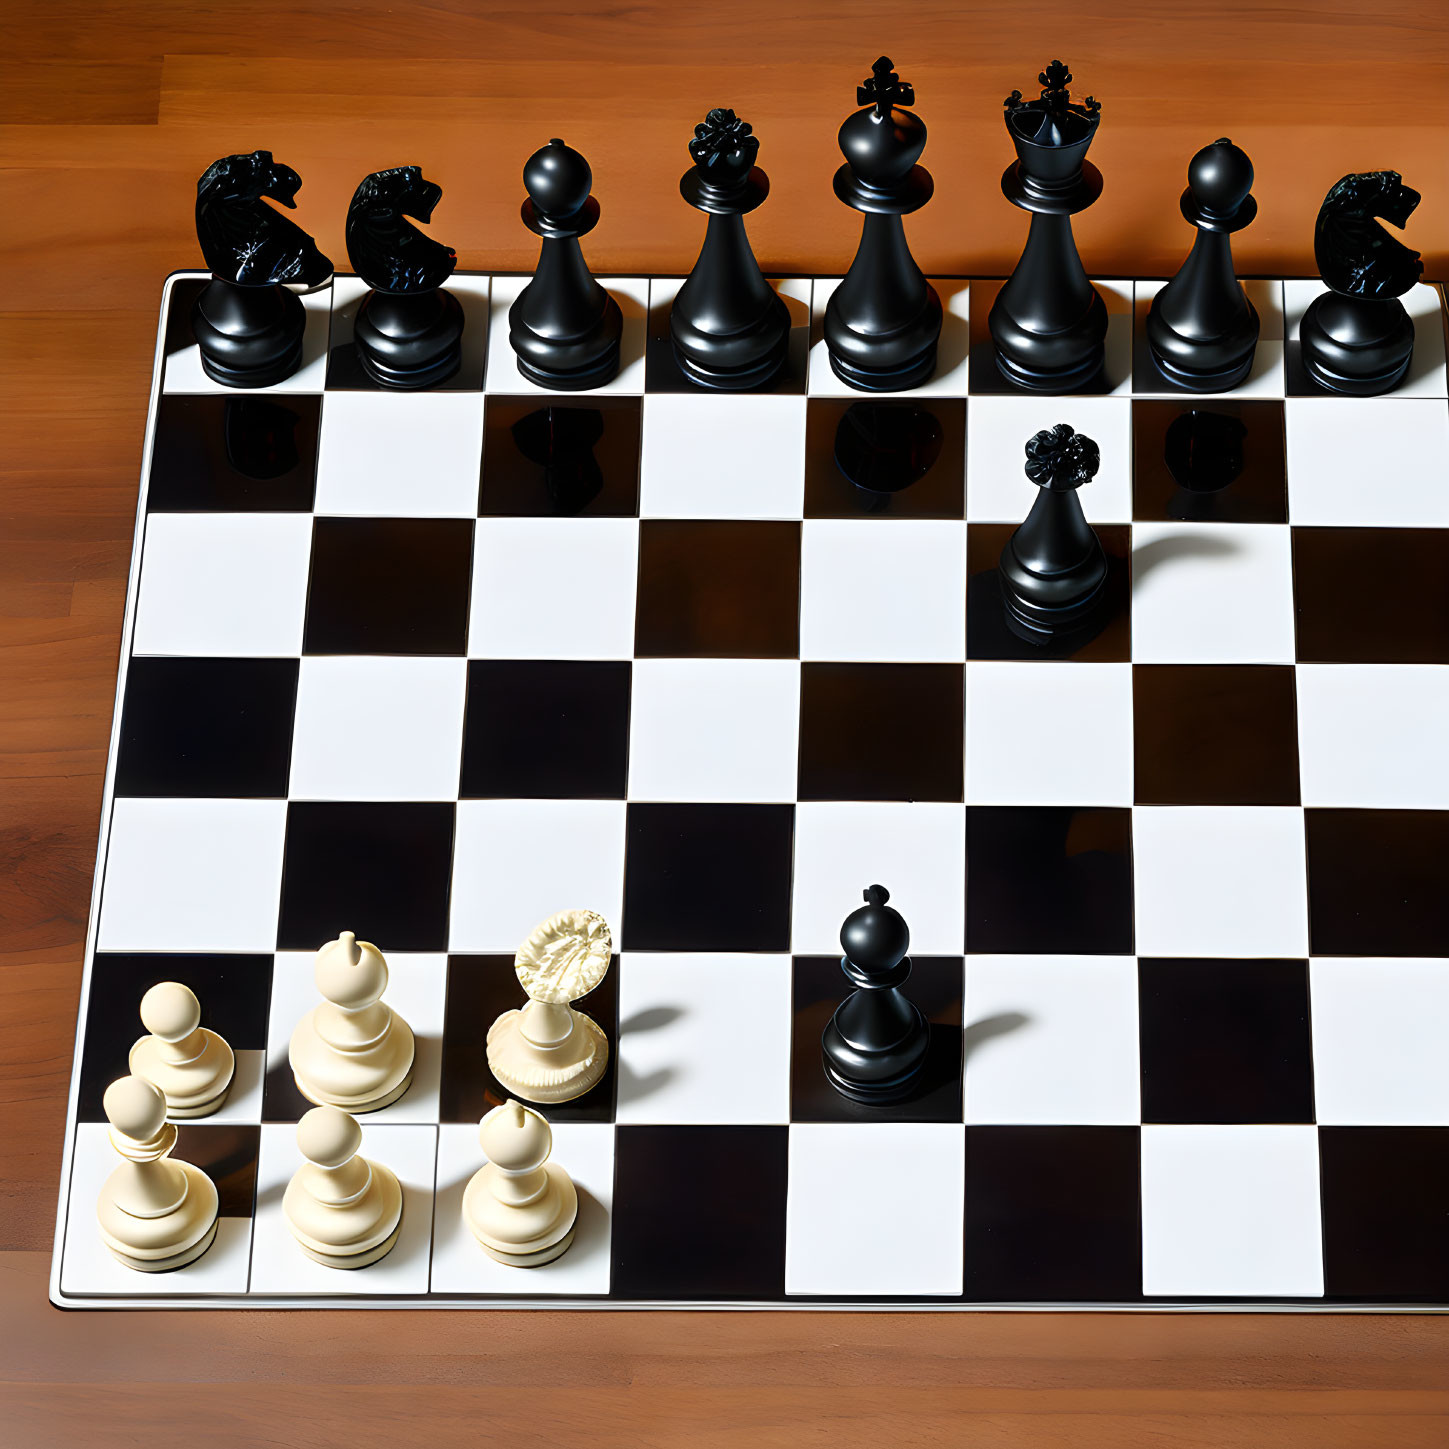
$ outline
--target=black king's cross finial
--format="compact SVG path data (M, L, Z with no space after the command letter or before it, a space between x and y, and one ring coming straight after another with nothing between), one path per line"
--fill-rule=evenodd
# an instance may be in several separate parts
M877 117L887 118L893 105L911 106L915 101L913 86L900 80L889 57L882 56L873 64L871 77L857 88L857 105L873 104Z

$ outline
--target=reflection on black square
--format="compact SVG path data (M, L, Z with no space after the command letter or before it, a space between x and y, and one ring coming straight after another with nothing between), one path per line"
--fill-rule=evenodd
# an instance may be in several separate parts
M964 723L964 668L957 664L806 663L802 667L798 787L798 800L960 801L963 797ZM909 746L904 748L900 734L903 720L909 722Z
M200 1001L202 1026L218 1032L234 1050L265 1050L273 961L272 955L97 953L94 959L87 1002L76 1115L80 1121L103 1121L102 1097L108 1084L127 1073L130 1047L146 1033L139 1016L140 999L154 984L177 980L191 989Z
M298 670L296 659L182 658L134 656L128 670L117 759L115 792L122 796L177 796L227 798L285 797L287 789Z
M795 1122L920 1122L959 1123L962 1119L962 1079L963 963L960 957L915 957L902 993L926 1016L929 1026L927 1057L917 1089L906 1101L871 1107L841 1095L830 1083L823 1071L821 1037L836 1008L853 990L841 970L839 957L795 957L793 964L791 1073L791 1120Z
M653 304L649 312L646 351L646 390L650 393L703 393L708 391L688 379L680 367L674 353L670 329L670 318L674 297ZM800 394L805 391L810 339L810 315L807 303L799 298L780 294L790 315L790 333L784 365L766 387L742 390L747 394Z
M784 1297L788 1128L781 1126L623 1126L616 1131L611 1290L614 1297L643 1300L778 1300Z
M1445 862L1449 860L1449 812L1424 810L1310 809L1305 812L1309 893L1310 950L1313 955L1361 956L1449 956L1449 892L1445 885Z
M278 947L284 950L314 950L346 929L377 943L384 952L446 950L455 806L443 803L293 802L288 807Z
M1330 1299L1387 1303L1449 1303L1449 1127L1325 1127L1319 1129L1324 1245L1325 1293Z
M1133 516L1136 520L1283 523L1288 522L1283 402L1211 400L1196 403L1138 400L1133 403Z
M972 523L967 526L967 585L966 630L968 659L1042 661L1074 659L1091 662L1126 662L1130 657L1130 573L1131 531L1129 526L1098 525L1095 529L1105 552L1108 568L1102 606L1079 630L1045 642L1020 638L1007 624L998 567L1001 554L1017 524Z
M1297 805L1300 800L1294 669L1290 666L1250 665L1135 665L1133 671L1135 793L1136 803L1172 805Z
M462 655L466 646L473 524L467 519L379 519L330 517L315 519L304 651L314 654Z
M440 1110L442 1122L474 1122L512 1096L494 1077L487 1064L486 1036L494 1021L504 1012L523 1007L527 998L517 978L513 954L459 955L449 956L442 1048ZM547 1104L541 1108L550 1121L607 1123L614 1120L617 1072L618 1016L618 962L617 955L600 985L573 1004L604 1030L610 1045L605 1075L589 1091L571 1101Z
M632 804L628 805L623 938L625 950L788 951L790 942L794 807L790 805L732 804Z
M967 949L973 953L1132 954L1134 947L1130 809L1106 808L973 806L967 808Z
M489 396L486 402L479 514L483 516L638 516L641 422L639 397L592 397L587 401Z
M260 1140L260 1125L228 1124L201 1121L178 1123L177 1143L169 1156L201 1168L212 1180L218 1191L218 1217L249 1218L254 1214L256 1191L256 1174Z
M966 1129L965 1178L965 1298L977 1302L1127 1302L1141 1299L1140 1132L1131 1126L971 1126Z
M163 394L158 401L147 502L150 511L310 511L314 501L321 398L315 396Z
M1420 528L1345 528L1309 527L1291 529L1299 662L1392 663L1449 663L1449 530Z
M1019 396L1043 396L1018 387L1001 373L996 364L996 348L989 329L989 314L1006 281L986 281L973 279L970 284L969 315L969 389L972 394L1005 394ZM1128 379L1109 377L1105 367L1087 385L1074 391L1074 395L1092 396L1109 394L1115 385Z
M796 658L799 651L800 527L797 522L645 520L641 523L635 655L669 657Z
M1237 1124L1313 1122L1314 1104L1307 965L1303 960L1143 959L1139 963L1139 1021L1141 1064L1142 1121L1153 1123Z
M959 520L964 518L966 400L927 398L873 402L856 399L812 398L807 403L804 510L806 518L854 518L863 517ZM837 461L837 438L843 461Z
M626 661L520 661L472 660L469 667L460 795L464 798L531 798L624 799L626 788L632 664Z

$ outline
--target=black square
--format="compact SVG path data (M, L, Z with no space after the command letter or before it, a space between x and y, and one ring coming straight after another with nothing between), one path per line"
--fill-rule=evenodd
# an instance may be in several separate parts
M147 505L149 511L309 512L314 504L321 399L314 395L258 395L162 394L157 407Z
M1326 1297L1342 1301L1449 1305L1449 1127L1320 1127L1319 1128Z
M1313 955L1360 956L1449 956L1449 892L1444 883L1445 862L1449 860L1449 812L1422 810L1311 809L1305 811L1309 897L1310 950Z
M781 1300L784 1296L788 1130L785 1126L624 1126L616 1129L611 1296L639 1300Z
M472 660L469 665L460 793L462 798L534 798L623 799L626 794L632 664L626 661L537 661Z
M115 792L118 796L171 796L233 798L286 797L298 673L296 659L182 658L139 656L132 659L128 668L116 767Z
M1131 810L1118 808L967 806L966 932L968 952L980 953L1099 954L1129 955L1134 948Z
M256 1196L256 1176L261 1132L260 1125L209 1122L203 1121L178 1123L178 1137L170 1157L200 1167L210 1177L218 1191L218 1216L225 1218L249 1218L253 1216Z
M623 933L624 950L788 951L790 945L794 807L790 805L738 804L630 804L628 808Z
M651 394L703 393L707 391L685 377L674 354L670 326L670 318L674 297L653 303L649 311L646 350L646 391ZM784 365L767 386L742 390L744 395L800 394L805 392L810 338L810 315L807 301L778 292L790 315L790 332Z
M799 801L962 801L963 795L964 751L964 666L957 664L806 663L802 667L798 785ZM902 730L910 742L903 745Z
M462 655L466 647L473 532L471 519L382 519L329 517L315 519L303 652L314 654Z
M1139 1128L1128 1126L968 1126L965 1134L965 1298L975 1302L1115 1303L1136 1301L1142 1298Z
M796 658L799 652L800 524L788 521L710 521L644 520L640 527L635 655L669 657Z
M902 993L928 1018L929 1034L926 1062L917 1091L906 1101L877 1106L862 1105L840 1094L823 1074L821 1037L836 1008L853 990L840 969L840 957L795 957L792 965L791 1122L962 1122L963 987L964 969L961 957L915 957Z
M1294 669L1290 666L1255 665L1134 665L1133 674L1135 797L1138 804L1252 806L1300 804L1298 741Z
M1139 1020L1143 1123L1214 1124L1309 1123L1315 1120L1307 963L1301 960L1171 959L1139 960Z
M280 950L314 950L347 928L377 943L383 951L440 951L447 947L455 805L444 803L291 802L288 808L279 931Z

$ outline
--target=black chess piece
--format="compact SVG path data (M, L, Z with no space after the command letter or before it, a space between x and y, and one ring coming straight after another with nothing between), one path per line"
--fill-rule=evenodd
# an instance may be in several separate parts
M1198 151L1188 165L1188 186L1179 200L1183 215L1198 231L1190 252L1179 271L1153 298L1145 326L1152 361L1165 379L1187 390L1224 393L1242 382L1251 371L1260 329L1259 317L1234 272L1230 236L1253 221L1258 205L1250 193L1254 174L1250 158L1225 137Z
M769 187L767 175L754 163L760 145L750 126L728 109L715 109L696 127L688 149L695 165L681 178L680 189L686 201L708 216L705 240L695 264L673 301L670 314L670 329L675 359L686 378L703 387L725 391L766 388L785 364L791 324L786 305L765 279L751 248L742 218L765 200Z
M354 324L354 341L359 362L370 379L389 388L416 389L436 386L458 372L464 319L460 303L443 285L456 266L455 251L424 234L408 221L410 217L427 224L442 194L441 186L424 178L418 165L392 168L370 174L360 183L348 208L345 236L351 265L372 290L363 299Z
M535 273L509 310L510 339L521 375L538 385L555 390L576 390L601 386L615 376L619 368L622 317L618 304L591 275L578 241L597 224L601 207L591 194L592 172L585 158L556 137L530 157L523 170L527 198L521 207L524 224L542 239Z
M874 884L863 892L867 904L848 915L841 931L842 971L855 989L836 1009L822 1036L823 1067L828 1080L844 1097L873 1106L900 1101L917 1088L927 1055L929 1030L925 1016L900 990L910 974L908 926L898 911L888 905L889 891Z
M1315 230L1315 258L1322 278L1332 290L1313 299L1300 323L1301 358L1306 371L1322 388L1361 397L1388 392L1405 376L1413 354L1414 324L1399 298L1417 283L1423 270L1419 254L1382 229L1376 217L1402 228L1421 200L1420 193L1404 185L1397 171L1345 175L1328 193L1320 209Z
M918 162L927 138L926 126L913 112L900 108L916 103L913 87L898 78L888 57L876 60L870 78L857 89L857 103L866 108L852 113L840 127L838 142L847 162L833 176L837 198L863 214L861 239L851 268L827 301L823 329L831 368L848 385L867 391L896 391L918 386L934 373L942 318L941 301L911 257L901 217L922 208L934 193L932 177Z
M1021 637L1043 642L1088 628L1104 598L1107 566L1102 544L1086 519L1075 491L1097 474L1101 455L1096 443L1065 423L1036 433L1026 444L1026 475L1041 489L1025 521L1015 530L1002 551L999 568L1008 625Z
M593 450L604 434L603 414L595 407L550 406L533 411L512 424L511 436L522 455L543 469L545 488L553 515L575 516L602 491L605 477Z
M198 181L195 224L205 260L213 275L193 306L192 325L204 372L215 381L230 387L256 389L279 383L296 370L302 358L305 310L298 296L286 284L314 287L332 276L332 264L302 229L262 200L266 196L292 209L302 180L294 170L274 161L270 151L225 156L209 166Z
M921 480L939 458L943 442L942 426L934 413L913 403L892 401L874 402L861 401L849 405L837 424L832 456L842 475L859 489L869 511L880 511L890 496Z
M1104 302L1085 274L1072 233L1071 216L1093 204L1103 188L1100 172L1084 158L1100 122L1100 104L1090 95L1081 105L1070 103L1070 71L1055 59L1039 77L1043 88L1038 101L1024 102L1016 90L1005 101L1005 121L1018 158L1003 174L1001 187L1010 203L1032 214L1028 239L1015 269L995 300L988 319L999 372L1013 384L1032 391L1071 392L1092 385L1103 369L1108 318Z

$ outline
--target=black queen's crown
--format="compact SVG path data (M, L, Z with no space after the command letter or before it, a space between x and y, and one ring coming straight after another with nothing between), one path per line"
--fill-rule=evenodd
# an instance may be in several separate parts
M1054 59L1038 78L1042 88L1039 99L1024 102L1020 91L1013 91L1004 102L1006 124L1022 166L1038 180L1048 185L1059 185L1075 181L1100 121L1101 105L1090 95L1081 103L1072 103L1068 87L1073 78L1066 65Z

